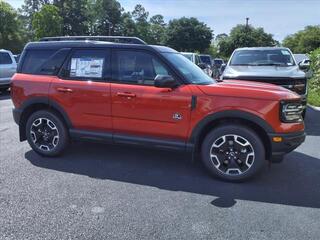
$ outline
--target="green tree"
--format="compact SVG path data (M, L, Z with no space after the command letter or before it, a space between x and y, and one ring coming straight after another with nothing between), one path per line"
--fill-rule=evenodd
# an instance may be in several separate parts
M95 0L97 1L93 1L93 5L91 13L89 19L93 25L93 30L92 34L97 35L112 35L119 34L121 30L121 24L122 18L121 14L122 10L121 6L119 2L115 0Z
M320 25L316 25L318 26L308 26L304 28L304 30L299 31L296 33L288 36L283 40L283 44L284 46L289 48L295 53L308 53L320 47Z
M137 36L137 30L136 25L134 21L130 12L125 12L121 15L121 19L120 30L119 28L120 35L127 36Z
M135 21L136 28L137 32L137 36L148 43L152 42L151 36L150 33L150 25L148 21L149 12L145 10L145 8L140 4L137 4L132 12L132 16Z
M49 4L53 1L47 0L25 0L23 6L22 4L21 10L26 16L30 17L30 21L31 23L31 18L34 13L40 10L42 6L46 4Z
M20 52L23 47L23 40L21 36L21 22L19 21L17 12L15 11L11 5L5 2L0 0L0 49L6 49L10 50L14 52Z
M53 0L53 4L58 7L60 11L60 15L63 19L63 29L62 34L71 36L78 35L85 35L89 33L89 21L88 23L89 16L89 12L87 11L88 5L88 0Z
M159 15L154 15L154 16L150 18L149 22L150 28L150 40L149 44L163 44L165 37L166 25L164 21L164 17L163 16L158 14Z
M213 38L212 31L207 25L195 18L189 18L183 17L183 18L171 20L168 25L166 33L166 42L165 40L166 45L170 46L179 51L193 51L191 52L197 51L202 52L209 48L212 38Z
M59 13L59 9L56 6L48 4L42 7L40 11L36 12L33 14L32 27L35 33L35 38L38 39L43 37L54 36L62 35L63 20Z
M249 24L249 26L243 25L238 25L232 29L229 36L224 36L219 39L218 46L220 54L227 59L235 49L241 47L251 47L270 46L274 46L279 43L273 39L273 35L265 32L263 28L255 28Z

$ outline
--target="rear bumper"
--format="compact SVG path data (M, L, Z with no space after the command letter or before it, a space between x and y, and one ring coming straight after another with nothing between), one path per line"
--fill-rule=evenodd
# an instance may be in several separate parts
M302 144L305 140L306 135L304 131L301 132L276 134L275 133L271 134L269 134L268 133L271 144L271 155L270 160L274 162L278 162L281 161L284 155L292 151ZM279 142L275 142L273 141L273 137L281 137L283 141Z

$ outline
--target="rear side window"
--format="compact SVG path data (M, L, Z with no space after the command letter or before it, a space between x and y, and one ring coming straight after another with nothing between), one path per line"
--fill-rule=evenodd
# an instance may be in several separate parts
M37 73L44 75L56 75L59 71L70 50L71 49L62 49L52 55L38 70Z
M12 64L12 60L9 54L5 52L0 52L0 64Z
M57 50L27 50L26 56L24 57L23 64L21 72L23 73L30 74L37 74L40 68L56 51Z
M110 50L106 49L77 49L72 52L71 56L65 65L61 75L65 79L84 81L105 81L109 72L110 75Z

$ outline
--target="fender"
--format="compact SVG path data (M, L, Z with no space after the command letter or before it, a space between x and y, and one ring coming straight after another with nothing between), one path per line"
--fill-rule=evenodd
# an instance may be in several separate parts
M72 124L67 114L63 108L55 101L51 99L48 97L33 97L25 101L24 102L19 109L21 111L22 115L24 111L29 107L36 104L44 104L49 106L49 107L54 109L60 113L65 121L68 127L72 127Z
M200 135L202 131L206 126L212 122L217 120L226 118L235 119L235 118L244 120L252 122L259 126L267 132L265 133L273 133L275 132L273 128L263 119L258 116L251 113L246 112L238 110L225 110L227 111L223 111L217 112L207 116L199 122L197 124L192 131L189 141L190 143L194 143L196 144Z
M24 115L27 109L32 106L38 104L42 104L48 106L49 109L53 109L59 113L60 114L67 125L68 128L72 128L72 124L66 112L65 111L58 103L51 99L47 97L33 97L23 102L25 103L23 103L19 108L20 109L15 109L13 110L15 122L19 125L19 129L20 141L22 141L26 140L25 132L26 122Z

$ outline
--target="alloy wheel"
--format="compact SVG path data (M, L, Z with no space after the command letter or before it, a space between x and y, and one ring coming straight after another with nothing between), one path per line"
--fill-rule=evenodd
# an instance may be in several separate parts
M54 122L50 120L47 118L38 118L33 121L30 131L31 138L35 146L39 149L43 151L51 151L58 145L59 139L59 133L58 129L54 123Z
M244 173L249 170L252 166L254 162L255 158L255 153L251 143L245 138L241 136L233 134L227 134L229 135L224 135L217 138L213 143L210 150L210 160L214 167L222 173L228 175L240 175Z

